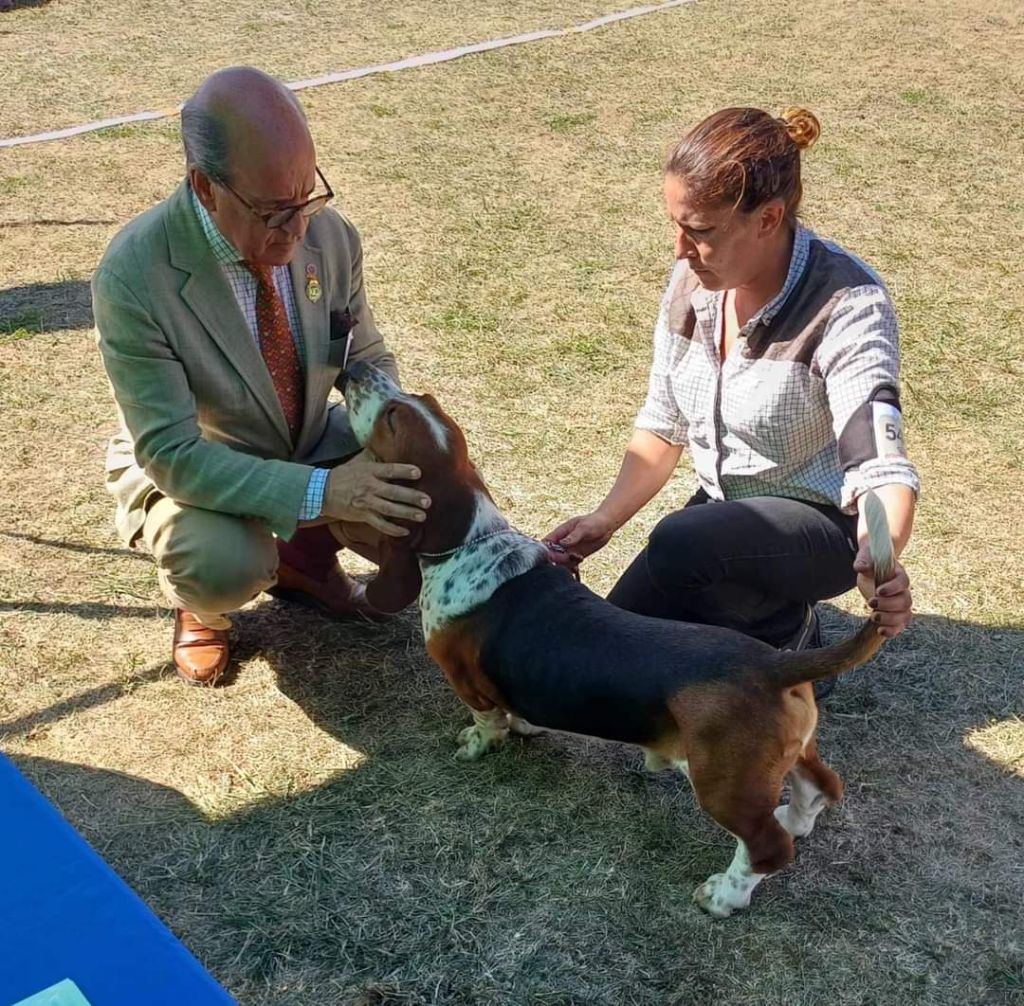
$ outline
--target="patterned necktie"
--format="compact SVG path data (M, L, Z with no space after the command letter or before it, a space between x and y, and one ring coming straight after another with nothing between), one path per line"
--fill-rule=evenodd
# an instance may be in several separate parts
M304 407L304 377L284 304L274 282L272 266L243 262L244 266L253 274L257 281L256 309L259 345L281 405L293 443L297 440L302 422Z

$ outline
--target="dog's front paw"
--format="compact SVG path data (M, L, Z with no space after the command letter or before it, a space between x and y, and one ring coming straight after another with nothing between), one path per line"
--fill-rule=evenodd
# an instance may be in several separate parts
M738 887L731 882L731 878L724 872L712 876L694 891L693 898L700 908L717 918L727 918L736 910L748 907L750 899L750 891Z
M507 735L507 731L499 734L483 729L478 725L472 725L462 730L457 737L459 746L455 756L457 760L464 761L475 761L490 751L495 750L503 744Z

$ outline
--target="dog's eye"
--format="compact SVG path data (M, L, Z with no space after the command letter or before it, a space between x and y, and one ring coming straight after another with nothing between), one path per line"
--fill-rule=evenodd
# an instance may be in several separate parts
M393 435L395 431L393 421L393 416L396 408L392 405L387 408L385 412L385 419L389 430Z

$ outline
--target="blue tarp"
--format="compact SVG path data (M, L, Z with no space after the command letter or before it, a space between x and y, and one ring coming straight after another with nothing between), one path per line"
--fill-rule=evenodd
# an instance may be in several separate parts
M124 882L105 863L7 758L0 754L0 1006L7 1006L69 978L75 983L92 1006L231 1006L234 1002Z

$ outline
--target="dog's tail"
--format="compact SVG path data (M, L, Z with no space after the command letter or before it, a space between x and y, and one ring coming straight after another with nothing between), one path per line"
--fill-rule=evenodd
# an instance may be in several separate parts
M834 676L858 666L873 657L885 640L879 635L876 624L868 620L856 635L838 644L825 648L799 652L782 651L777 654L775 665L775 683L784 688ZM884 507L876 494L869 489L864 495L863 504L869 546L876 585L891 577L895 563L895 553Z

